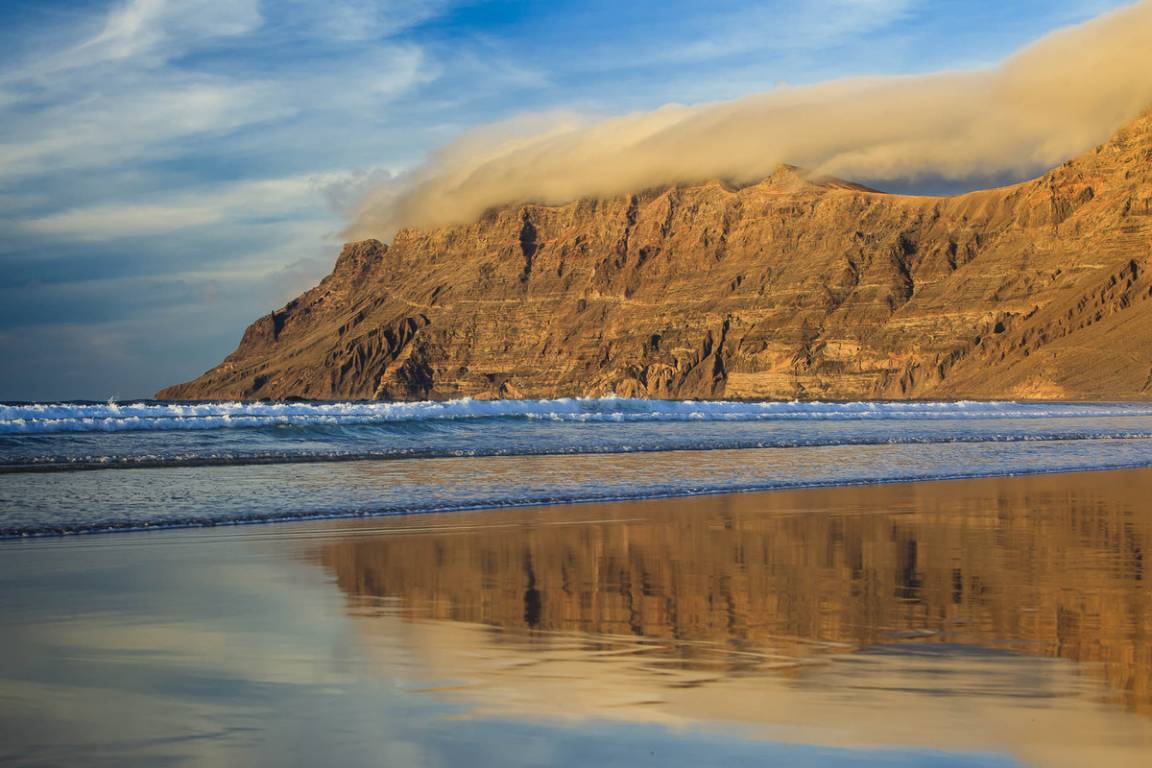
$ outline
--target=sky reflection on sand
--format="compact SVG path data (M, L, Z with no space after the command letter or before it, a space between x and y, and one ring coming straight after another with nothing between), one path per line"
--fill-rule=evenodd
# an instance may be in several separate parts
M231 531L193 531L0 544L0 731L0 761L19 765L152 763L494 765L620 763L679 765L778 760L789 765L1143 765L1152 744L1152 664L1145 639L1152 619L1152 589L1141 553L1152 547L1151 472L1127 472L812 491L260 527Z

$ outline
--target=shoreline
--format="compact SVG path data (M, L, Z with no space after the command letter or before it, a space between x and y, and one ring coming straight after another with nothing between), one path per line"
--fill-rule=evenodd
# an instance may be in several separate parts
M565 451L546 450L540 451L517 450L503 451L418 451L374 454L370 453L264 456L213 457L209 456L192 459L174 459L128 458L116 463L105 461L87 461L67 462L54 460L37 463L0 464L0 475L8 475L133 470L290 465L297 464L334 464L358 462L419 461L468 458L481 459L501 459L600 456L626 456L683 453L702 453L743 450L787 450L816 448L976 444L992 442L999 444L1029 444L1066 442L1085 439L1120 440L1152 440L1152 436L1144 434L1104 435L1091 437L1057 433L1043 436L1002 437L994 441L981 437L960 437L944 440L920 439L896 440L837 440L768 444L724 444L704 446L666 447Z
M769 487L731 488L693 492L627 496L611 496L566 500L531 500L497 505L483 504L465 506L418 508L407 511L325 513L181 523L173 523L71 530L52 530L10 533L0 530L0 546L16 542L55 541L104 536L204 530L236 530L297 525L336 523L341 521L404 520L464 514L476 514L539 509L574 509L607 505L677 501L727 497L753 497L777 494L929 485L938 483L955 484L984 481L1050 477L1070 477L1111 473L1147 473L1152 477L1152 457L1147 464L1064 469L1051 469L1006 473L960 474L949 476L903 479L791 484L783 483ZM452 460L456 457L434 457L425 461ZM359 460L371 464L377 460Z
M379 739L417 742L433 750L464 740L476 749L494 749L504 733L535 733L553 741L578 730L605 744L636 738L655 749L677 749L687 730L726 762L753 762L773 749L836 749L883 763L898 749L916 766L948 754L947 765L1143 765L1152 742L1152 570L1141 553L1152 550L1152 468L779 490L764 492L464 511L451 513L153 531L155 537L73 536L0 542L0 683L0 729L13 735L0 764L249 763L317 762L359 764L361 755L379 755Z

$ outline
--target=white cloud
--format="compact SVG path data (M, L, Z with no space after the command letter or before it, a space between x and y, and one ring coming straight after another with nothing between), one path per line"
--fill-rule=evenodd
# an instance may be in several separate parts
M347 4L392 20L375 25L378 31L399 29L438 10L444 3L299 3L273 6L275 24L263 17L257 0L131 0L111 8L96 34L54 56L40 57L11 67L0 79L0 181L61 172L127 167L188 154L192 138L226 136L239 129L326 110L341 111L367 119L389 101L436 77L439 70L420 46L404 42L379 42L369 45L342 45L330 50L311 27L288 32L284 20L337 23ZM246 66L243 55L224 73L204 64L194 65L179 57L226 38L246 36L244 44L296 49L313 44L311 59L286 59L276 67Z
M166 153L164 145L196 135L227 132L241 126L286 115L285 105L276 103L274 89L266 82L226 77L169 66L167 61L214 39L245 34L256 30L262 22L257 0L128 0L109 9L97 33L75 46L63 46L59 53L36 57L8 68L0 83L0 179L54 171L105 167L133 161L149 161ZM56 36L63 40L71 36L71 30L59 30Z
M100 30L83 38L76 45L65 42L76 35L72 29L59 29L51 36L58 47L15 66L8 67L0 77L0 85L32 81L43 84L65 72L88 68L130 63L135 66L157 66L187 51L216 38L239 36L257 30L263 22L259 0L127 0L110 8L96 24ZM0 105L13 95L0 92Z
M221 210L212 206L177 206L147 204L131 206L99 206L62 212L25 222L21 227L27 232L65 237L70 239L95 241L127 236L151 235L169 232L187 227L215 223L221 220Z
M335 40L358 41L393 36L410 28L436 17L458 3L451 0L330 0L318 4L312 0L290 0L285 6L288 13L300 23L310 25L312 29Z
M226 223L234 227L269 218L280 220L295 216L327 220L324 203L330 189L355 183L359 172L349 172L275 178L206 186L191 192L175 193L158 199L134 200L69 209L18 223L16 228L26 233L49 236L58 239L94 242L164 234L183 229ZM333 217L327 227L331 231L335 221Z
M702 59L723 55L729 56L763 48L782 49L818 48L830 46L850 36L858 36L892 23L906 15L917 0L809 0L803 3L775 3L740 6L727 11L721 8L716 11L710 31L695 43L670 49L664 53L664 58L685 60Z
M101 33L74 50L75 54L90 53L95 60L124 59L145 54L159 53L168 57L206 39L246 34L259 27L263 21L258 0L128 0L108 14Z
M106 167L129 162L146 162L181 150L172 143L192 136L225 133L245 125L290 115L293 107L282 100L272 84L259 82L238 82L226 79L176 73L127 73L113 82L98 77L93 83L83 79L59 88L58 99L43 108L0 115L7 122L0 141L0 178L56 171Z

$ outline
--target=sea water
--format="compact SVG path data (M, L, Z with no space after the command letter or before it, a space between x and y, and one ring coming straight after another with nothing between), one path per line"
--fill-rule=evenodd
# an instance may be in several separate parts
M516 401L211 403L9 403L0 406L0 535L19 536L348 516L386 515L548 503L647 498L781 488L1152 466L1152 405L1113 403L929 402L672 402L609 398Z

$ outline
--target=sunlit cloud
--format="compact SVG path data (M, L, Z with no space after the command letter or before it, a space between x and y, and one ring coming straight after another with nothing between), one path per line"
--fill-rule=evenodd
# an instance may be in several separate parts
M758 182L784 162L856 180L907 180L929 176L956 179L1039 172L1091 147L1152 104L1152 0L1145 0L1128 8L1052 34L995 67L979 71L852 79L799 88L786 87L732 101L693 106L669 105L657 110L598 121L567 114L536 119L536 125L515 121L467 135L401 180L389 182L367 197L348 234L353 237L388 237L402 226L426 227L471 221L493 206L526 202L560 204L584 197L605 197L669 184L720 179L737 183Z

